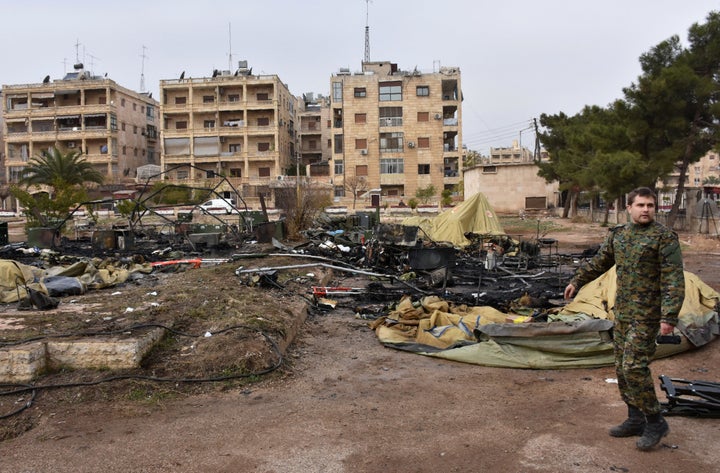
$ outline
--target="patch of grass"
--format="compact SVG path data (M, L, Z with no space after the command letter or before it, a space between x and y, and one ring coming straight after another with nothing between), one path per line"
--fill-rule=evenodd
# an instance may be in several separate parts
M556 221L547 219L534 219L530 218L522 219L518 217L502 216L498 219L507 234L520 234L539 233L541 236L549 232L555 232L567 230L569 228L557 223Z
M130 401L155 406L160 405L165 401L170 399L174 396L171 391L159 389L154 389L148 386L138 386L133 388L126 394L126 398Z

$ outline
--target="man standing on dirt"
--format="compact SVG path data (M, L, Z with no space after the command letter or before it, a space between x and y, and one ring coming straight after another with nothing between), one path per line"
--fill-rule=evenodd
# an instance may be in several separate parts
M670 430L662 415L649 365L656 349L656 336L673 334L684 298L685 290L682 257L679 242L676 234L654 220L657 197L648 187L640 187L629 193L627 209L631 222L612 229L596 255L580 267L564 291L565 300L572 298L577 290L616 265L617 289L613 311L615 315L613 338L616 371L621 398L628 405L628 417L623 423L610 429L610 436L617 437L641 436L636 445L639 450L651 450Z

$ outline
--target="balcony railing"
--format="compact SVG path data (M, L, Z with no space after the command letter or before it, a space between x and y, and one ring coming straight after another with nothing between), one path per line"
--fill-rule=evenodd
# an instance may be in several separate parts
M402 126L404 120L400 117L392 117L390 118L380 118L379 121L379 126L383 127L392 126Z

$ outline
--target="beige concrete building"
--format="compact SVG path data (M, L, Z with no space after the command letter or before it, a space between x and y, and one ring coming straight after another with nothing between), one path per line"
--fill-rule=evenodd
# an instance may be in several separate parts
M6 185L7 183L5 164L5 157L4 136L5 132L4 119L4 114L0 112L0 186ZM3 93L0 88L0 102L4 101L3 100ZM3 209L3 200L0 196L0 209Z
M720 154L714 151L710 151L697 162L690 165L686 173L684 185L687 191L680 205L681 210L688 208L688 202L684 201L688 194L692 194L693 198L692 201L696 201L699 198L708 198L720 204ZM675 171L664 180L657 183L658 192L658 209L661 211L669 211L676 197L675 193L679 182L679 171Z
M224 176L234 189L221 189L226 197L235 197L230 193L237 190L245 201L254 204L260 194L272 199L270 183L283 179L291 168L296 168L296 132L295 127L297 100L277 75L253 75L246 61L240 61L238 71L215 71L211 77L194 78L184 77L184 73L177 79L160 81L163 147L161 165L171 182L214 189L220 180L218 175Z
M540 210L559 206L559 187L557 182L549 183L537 175L538 168L533 162L527 163L493 164L486 164L475 166L464 171L464 188L466 198L482 191L495 211L499 213L516 213L529 210Z
M106 184L117 184L133 181L137 167L159 161L157 117L159 103L147 94L138 93L120 86L112 80L94 75L77 63L74 73L69 73L62 79L50 81L49 77L42 83L14 85L3 85L2 115L5 122L3 128L4 134L3 149L7 182L17 182L21 172L31 158L52 147L56 147L64 151L77 149L104 176Z
M312 176L313 181L330 183L331 179L330 165L332 158L330 108L330 99L321 95L315 96L312 92L304 95L299 102L298 115L298 147L300 158L299 164L302 168L300 175Z
M462 109L461 74L458 67L442 67L433 72L403 71L391 62L363 62L361 71L353 73L344 68L331 77L331 125L332 165L330 169L336 201L346 205L352 203L354 193L361 197L360 205L370 205L373 195L380 195L379 205L392 204L414 197L417 190L432 185L436 190L435 201L439 200L441 191L446 188L452 188L460 182L462 170Z
M518 140L513 140L511 147L490 148L490 155L487 161L491 164L531 163L534 159L533 153L525 147L520 146Z

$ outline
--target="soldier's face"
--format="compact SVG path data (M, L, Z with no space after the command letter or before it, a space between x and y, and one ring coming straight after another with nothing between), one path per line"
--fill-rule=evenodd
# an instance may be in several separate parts
M636 196L632 204L628 205L627 210L633 222L639 224L649 223L653 221L655 217L655 200L651 197Z

